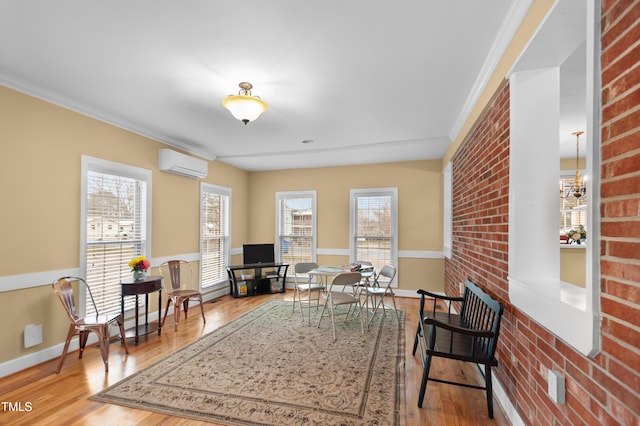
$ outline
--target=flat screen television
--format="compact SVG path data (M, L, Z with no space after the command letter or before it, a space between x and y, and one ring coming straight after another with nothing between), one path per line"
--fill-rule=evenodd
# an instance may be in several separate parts
M275 257L274 244L243 244L243 264L273 263L275 263Z

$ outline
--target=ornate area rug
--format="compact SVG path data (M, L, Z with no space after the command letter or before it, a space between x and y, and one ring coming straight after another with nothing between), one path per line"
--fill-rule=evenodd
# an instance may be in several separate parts
M400 320L388 312L386 317L378 313L365 337L361 334L359 322L338 323L336 327L337 341L332 340L330 318L324 318L319 329L315 326L313 310L311 327L301 321L299 312L292 313L292 302L269 301L232 322L218 329L145 369L94 395L91 399L140 409L227 425L405 425L404 394L404 311L398 311Z

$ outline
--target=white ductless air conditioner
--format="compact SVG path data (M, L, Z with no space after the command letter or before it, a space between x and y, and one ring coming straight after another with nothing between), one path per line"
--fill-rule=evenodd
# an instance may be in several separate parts
M160 149L159 152L158 166L159 170L177 174L188 177L195 178L203 178L207 176L208 172L208 165L206 161L202 160L168 149Z

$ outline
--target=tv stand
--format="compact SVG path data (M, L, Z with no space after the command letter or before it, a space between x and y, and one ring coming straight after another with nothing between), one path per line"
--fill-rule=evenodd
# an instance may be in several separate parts
M281 293L285 292L285 283L287 270L289 265L285 263L259 263L257 264L247 264L231 266L227 267L229 282L231 296L235 298L252 296L264 294Z

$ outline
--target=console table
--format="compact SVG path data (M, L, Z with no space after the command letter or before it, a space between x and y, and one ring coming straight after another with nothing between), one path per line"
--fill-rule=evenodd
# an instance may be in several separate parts
M132 279L121 281L121 314L124 320L124 315L125 297L131 296L135 296L135 327L125 330L125 338L129 338L133 337L135 340L135 345L138 345L139 337L147 335L157 330L159 336L161 332L162 283L162 276L148 276L141 280L134 280ZM149 294L158 291L158 322L148 323L148 310ZM139 308L138 299L139 295L145 295L145 320L144 324L139 325Z
M251 296L263 294L280 293L285 292L285 284L287 271L289 265L285 263L260 263L258 264L248 264L231 266L227 267L230 289L230 293L234 298Z

